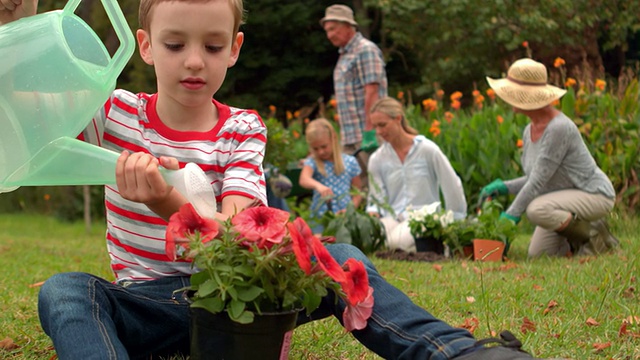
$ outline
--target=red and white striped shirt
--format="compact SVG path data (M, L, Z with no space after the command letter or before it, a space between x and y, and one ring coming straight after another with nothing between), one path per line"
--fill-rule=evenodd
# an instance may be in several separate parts
M259 115L254 111L238 109L212 100L218 111L219 119L214 128L207 132L183 132L170 129L160 121L156 112L156 95L137 94L117 89L82 134L86 141L119 152L125 149L131 152L146 152L156 157L167 156L178 158L181 167L190 162L196 163L205 171L214 190L219 212L222 199L229 195L239 195L259 199L266 205L266 190L262 164L266 143L267 130ZM118 281L128 280L133 281L157 279L162 277L187 275L193 273L190 262L170 261L165 254L165 237L166 221L142 204L122 199L115 185L105 185L105 196L107 228L106 240L112 268Z

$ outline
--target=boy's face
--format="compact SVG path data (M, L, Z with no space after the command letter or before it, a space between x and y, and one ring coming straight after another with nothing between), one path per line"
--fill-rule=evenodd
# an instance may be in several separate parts
M243 41L243 33L234 34L234 20L229 1L225 0L214 0L207 2L185 2L179 1L161 2L155 6L152 15L150 31L138 30L137 35L141 56L147 64L154 65L157 78L158 93L171 98L184 106L197 106L206 102L210 105L212 96L218 91L224 80L228 68L234 65L238 57Z

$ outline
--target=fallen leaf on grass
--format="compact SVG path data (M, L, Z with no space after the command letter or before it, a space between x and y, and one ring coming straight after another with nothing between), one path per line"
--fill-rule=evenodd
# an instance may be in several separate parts
M438 264L434 264L433 267L434 270L438 272L440 272L442 269L442 265Z
M474 297L472 296L467 296L466 299L467 302L470 303L474 303L476 301Z
M535 332L536 330L536 324L526 317L524 317L523 322L520 328L521 332L524 334L525 334L529 331L531 332Z
M44 281L39 281L41 282L38 282L28 285L29 288L33 288L42 286L44 283Z
M601 351L611 346L611 342L606 342L608 343L594 343L593 346L596 351Z
M599 326L599 323L594 319L590 317L586 320L586 324L590 326Z
M479 321L478 319L474 317L475 318L467 318L462 325L458 326L461 328L467 329L472 335L479 325Z
M7 350L13 350L18 348L20 347L16 344L14 342L11 338L7 337L2 340L0 340L0 349Z
M634 297L635 288L632 286L630 286L630 287L624 290L622 296L626 298L630 298Z
M535 284L534 283L533 288L534 290L538 290L539 291L543 290L543 287L539 285Z
M558 304L555 300L551 300L548 304L546 308L544 309L543 314L547 314L550 310L558 305Z
M636 315L632 316L631 315L622 321L630 324L636 324L636 325L640 324L640 316L634 316Z

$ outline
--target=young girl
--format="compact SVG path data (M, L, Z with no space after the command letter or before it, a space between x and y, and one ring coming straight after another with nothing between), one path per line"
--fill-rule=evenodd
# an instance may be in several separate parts
M328 210L337 213L344 211L351 200L356 208L360 205L361 196L357 195L352 198L349 192L352 186L359 190L362 184L359 176L361 169L355 157L341 152L339 139L334 128L330 122L322 117L310 122L306 129L306 140L310 149L311 156L304 160L303 168L299 178L299 183L302 187L313 190L313 195L311 209L312 218L309 224L314 224L313 233L321 233L324 228L313 219L318 219Z

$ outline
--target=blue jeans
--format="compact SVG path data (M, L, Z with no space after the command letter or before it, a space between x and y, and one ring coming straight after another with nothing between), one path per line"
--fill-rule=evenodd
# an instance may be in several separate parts
M174 297L173 291L189 285L189 277L174 277L133 284L126 286L118 285L85 273L64 273L55 275L45 282L40 291L38 307L40 319L43 329L52 339L59 359L134 359L164 356L178 353L189 354L189 316L188 305L178 292ZM473 347L476 341L468 331L450 326L416 305L401 291L384 280L367 257L356 248L347 244L334 244L327 247L334 258L342 263L351 257L364 262L368 272L370 284L374 289L374 310L366 328L352 333L360 342L383 358L392 359L451 359L464 350ZM302 312L299 318L298 325L332 315L341 321L344 304L341 300L336 304L332 296L327 296L320 307L309 316Z

